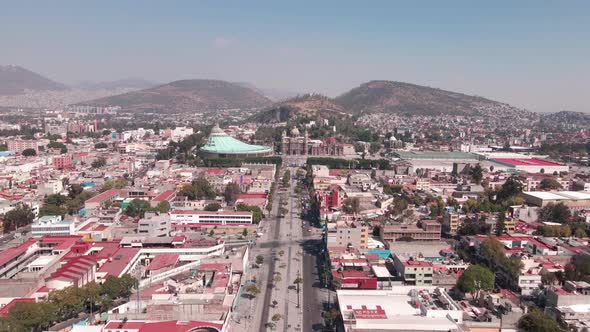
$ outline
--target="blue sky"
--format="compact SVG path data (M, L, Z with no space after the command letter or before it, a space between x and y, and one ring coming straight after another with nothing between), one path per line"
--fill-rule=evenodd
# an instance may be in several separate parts
M576 110L590 112L586 96L590 81L590 1L341 1L6 1L0 0L0 64L17 64L62 82L71 83L86 80L113 80L128 77L139 77L162 82L190 78L214 78L232 81L248 81L261 87L303 92L319 92L333 97L369 80L382 79L408 82L484 96L536 111Z

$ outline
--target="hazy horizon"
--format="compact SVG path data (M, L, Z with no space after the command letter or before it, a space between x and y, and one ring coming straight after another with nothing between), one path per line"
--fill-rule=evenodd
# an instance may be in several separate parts
M462 1L447 3L422 3L425 8L413 3L373 2L367 4L345 1L316 3L303 1L292 3L257 1L248 4L186 1L160 2L145 1L85 3L72 1L48 2L1 2L0 33L3 47L0 56L0 65L18 65L68 85L86 81L111 81L132 77L162 83L183 79L220 79L233 82L250 82L258 87L303 93L316 92L333 97L370 80L400 81L485 97L540 112L567 110L589 112L583 88L590 85L590 45L584 43L590 35L588 26L590 3L575 1L564 3L512 2L476 3Z

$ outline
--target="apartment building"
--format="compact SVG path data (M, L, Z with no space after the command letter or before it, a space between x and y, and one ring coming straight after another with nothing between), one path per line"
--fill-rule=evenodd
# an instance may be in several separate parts
M358 249L367 249L368 239L369 227L358 222L352 222L338 221L340 222L330 224L329 230L327 236L327 246L329 247L333 246L344 247L351 246Z
M461 224L460 215L457 213L452 213L448 212L444 215L443 220L443 224L445 232L452 234L456 234Z
M380 238L382 242L387 243L394 242L402 238L410 238L416 241L438 241L441 237L441 224L434 220L424 220L420 222L421 228L414 224L385 225L380 228Z

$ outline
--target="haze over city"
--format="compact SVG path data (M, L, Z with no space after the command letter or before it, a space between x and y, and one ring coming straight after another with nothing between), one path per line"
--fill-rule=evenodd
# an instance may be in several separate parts
M104 81L133 77L164 83L180 79L210 78L252 83L259 87L283 90L296 93L317 92L334 97L366 81L380 79L412 83L487 97L538 112L566 110L588 112L585 89L590 83L590 55L588 17L590 10L588 2L495 1L491 3L474 3L470 1L409 3L386 1L366 3L342 1L301 1L293 2L257 1L250 3L221 3L214 1L132 1L128 2L108 1L90 3L75 1L43 2L19 1L2 1L0 14L1 64L19 65L66 84L89 80Z

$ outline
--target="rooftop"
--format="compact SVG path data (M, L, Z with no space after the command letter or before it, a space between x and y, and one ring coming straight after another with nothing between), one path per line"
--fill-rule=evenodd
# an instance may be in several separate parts
M272 153L272 148L265 146L247 144L232 137L226 133L217 126L215 126L212 130L208 138L208 142L201 149L202 152L228 154L237 154L260 153Z
M533 158L494 158L493 161L497 162L511 166L562 166L560 164L544 160L537 159Z

